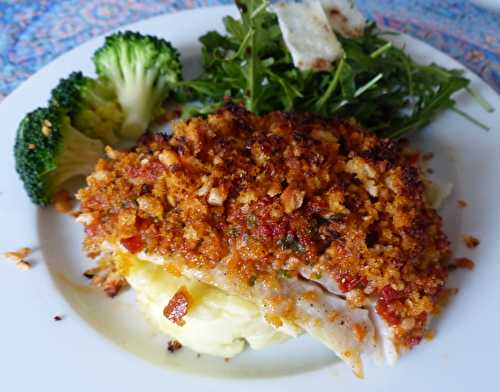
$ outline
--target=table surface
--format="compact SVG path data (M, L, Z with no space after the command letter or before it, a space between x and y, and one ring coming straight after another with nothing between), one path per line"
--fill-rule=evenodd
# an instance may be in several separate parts
M0 0L0 101L32 74L58 56L93 37L127 24L149 17L188 8L229 4L231 0ZM358 6L368 18L376 20L379 25L405 32L426 42L447 53L478 74L499 93L500 91L500 12L480 8L469 1L435 0L357 0Z

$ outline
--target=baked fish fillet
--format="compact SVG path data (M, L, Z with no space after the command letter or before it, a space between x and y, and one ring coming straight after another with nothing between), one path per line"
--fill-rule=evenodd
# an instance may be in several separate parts
M321 341L347 363L359 377L363 374L362 355L370 355L392 365L401 352L420 342L431 314L437 309L436 300L442 289L447 275L446 260L449 254L449 243L443 231L440 217L424 200L424 187L414 157L405 155L397 142L381 139L349 122L320 119L308 115L276 112L259 117L236 105L229 105L215 114L174 124L172 136L148 135L130 152L108 151L108 159L99 162L87 185L78 195L81 202L80 220L85 226L84 248L92 258L123 249L140 257L248 300L258 305L268 322L276 327L284 324L297 326Z

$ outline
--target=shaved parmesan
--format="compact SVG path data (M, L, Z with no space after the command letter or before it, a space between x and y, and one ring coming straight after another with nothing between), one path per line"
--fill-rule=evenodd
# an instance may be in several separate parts
M345 37L358 37L363 35L366 21L363 15L356 6L354 0L319 0L333 30Z
M343 52L341 45L334 34L327 18L319 1L312 1L304 3L279 3L271 8L277 15L279 24L283 37L284 41L292 56L294 65L301 70L328 71L332 69L332 62L338 59L342 56Z

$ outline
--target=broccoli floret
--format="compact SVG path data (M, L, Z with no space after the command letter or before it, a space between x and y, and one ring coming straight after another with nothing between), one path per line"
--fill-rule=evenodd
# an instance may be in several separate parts
M160 38L127 31L116 33L107 37L104 46L95 52L94 60L98 76L113 85L125 116L124 122L121 129L121 136L126 139L134 140L141 136L148 126L164 100L175 87L176 82L181 79L181 66L178 51L168 42Z
M67 180L80 175L88 175L94 168L96 161L101 157L105 147L100 141L92 139L81 133L71 125L69 116L62 111L51 108L39 108L25 116L18 128L14 150L16 162L16 169L31 200L38 205L46 206L51 203L55 194Z
M107 38L104 46L95 53L94 59L98 76L95 80L78 72L74 72L60 82L52 92L49 108L40 108L26 115L18 129L15 147L16 168L32 201L40 205L49 205L64 182L76 176L89 174L104 151L104 143L114 145L125 140L135 140L142 135L155 115L161 110L161 104L181 78L181 66L178 52L165 40L130 32L115 34Z
M52 90L50 105L56 106L66 112L70 117L73 126L91 138L97 138L108 144L114 145L118 140L117 134L120 129L123 122L124 116L115 94L113 87L104 81L99 79L96 80L85 76L80 72L73 72L65 79L61 79L56 88Z

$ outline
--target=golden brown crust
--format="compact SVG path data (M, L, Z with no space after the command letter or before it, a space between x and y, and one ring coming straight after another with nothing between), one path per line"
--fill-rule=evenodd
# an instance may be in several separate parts
M348 122L319 119L302 114L276 112L258 117L237 106L231 105L206 119L198 118L175 123L173 137L148 136L131 152L108 152L112 159L99 161L94 174L88 178L88 187L78 192L86 227L85 247L90 256L98 256L103 241L120 242L133 253L143 250L157 254L181 256L191 268L212 269L231 252L230 277L250 286L262 279L271 282L278 276L296 277L303 266L312 266L318 275L329 274L344 293L355 293L357 298L368 297L376 302L376 309L386 322L394 327L399 344L410 347L422 339L428 314L434 310L435 300L447 275L446 262L450 248L439 215L425 204L423 186L415 160L403 154L398 142L380 139Z

